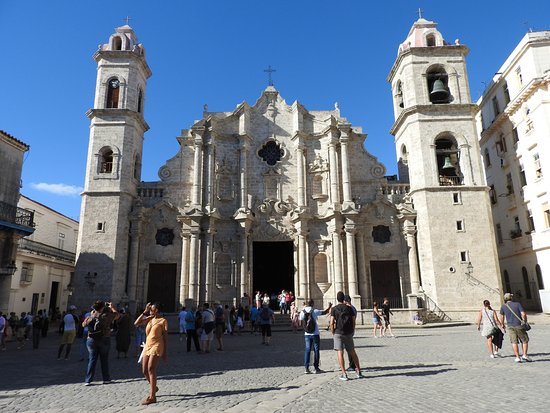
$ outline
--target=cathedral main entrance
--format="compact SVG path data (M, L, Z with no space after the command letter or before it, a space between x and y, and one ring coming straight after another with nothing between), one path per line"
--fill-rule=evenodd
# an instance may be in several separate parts
M388 260L386 261L370 261L372 285L372 291L373 301L377 301L380 306L384 297L388 297L393 308L403 308L398 265L398 261L394 260Z
M177 265L176 263L163 264L153 263L149 265L149 274L147 294L147 302L161 302L164 312L175 312L176 283Z
M294 247L292 240L282 242L253 242L253 292L259 291L271 294L279 294L283 289L289 291L294 291L294 259L293 255Z

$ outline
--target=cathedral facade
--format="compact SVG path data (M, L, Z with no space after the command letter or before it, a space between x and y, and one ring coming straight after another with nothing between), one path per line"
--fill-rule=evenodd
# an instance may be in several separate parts
M324 111L311 111L297 101L289 105L273 85L268 86L253 105L244 102L229 112L210 112L205 106L203 118L181 132L178 152L159 169L159 182L140 181L143 138L148 126L142 113L147 79L151 74L143 48L130 26L121 26L94 55L98 68L94 108L87 113L91 123L85 186L83 194L73 301L86 306L98 297L138 307L151 300L161 300L169 312L189 300L235 302L258 291L271 293L291 289L299 299L313 298L319 306L334 300L337 290L349 293L358 307L369 308L372 302L388 296L394 307L436 307L452 315L477 308L484 298L499 301L499 271L487 189L484 179L474 118L476 106L470 102L465 62L466 46L446 44L434 23L421 19L415 22L388 77L394 97L395 124L392 129L399 161L400 180L385 175L386 167L364 149L365 133L342 116L338 106Z

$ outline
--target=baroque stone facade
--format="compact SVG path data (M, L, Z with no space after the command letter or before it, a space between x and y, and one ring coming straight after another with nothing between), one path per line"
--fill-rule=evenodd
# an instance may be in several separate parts
M95 106L88 114L92 122L85 188L83 198L74 296L76 301L90 301L97 296L141 306L149 300L160 300L172 311L187 300L232 302L260 290L270 293L288 289L301 299L311 297L319 304L334 301L337 290L345 290L363 309L387 295L395 306L405 307L436 300L455 312L476 307L486 292L479 283L498 293L498 266L493 240L484 263L488 272L473 287L460 264L478 257L477 253L461 255L469 241L491 244L492 226L480 162L475 157L479 152L466 78L458 81L460 99L450 104L423 103L411 92L425 84L425 78L410 61L414 49L425 50L423 59L454 62L465 55L466 47L416 44L401 50L388 80L409 99L403 107L396 97L396 123L394 127L400 160L401 181L385 176L386 168L363 147L366 135L341 115L338 105L326 111L311 111L297 101L289 105L272 85L268 86L253 105L242 103L231 112L210 112L206 106L202 118L179 135L179 152L159 169L158 182L140 182L142 136L147 129L142 110L146 79L150 74L143 49L130 26L122 26L95 54L98 70ZM438 131L450 127L469 137L461 140L452 160L466 172L462 181L450 178L446 187L437 178L438 167L422 157L429 152L437 160L433 147ZM460 194L454 213L468 221L472 229L456 236L460 246L449 244L440 232L447 225L455 194ZM434 123L423 131L427 138L415 139L413 130L421 105L426 106L420 117L434 118ZM407 159L403 159L402 146L407 145ZM466 69L463 60L457 65L460 71ZM448 271L456 267L456 276Z

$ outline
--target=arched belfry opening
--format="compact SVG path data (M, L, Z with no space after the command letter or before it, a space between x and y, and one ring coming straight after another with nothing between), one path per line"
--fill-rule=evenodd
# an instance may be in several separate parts
M107 99L106 104L106 108L119 108L120 82L117 78L113 78L108 81Z
M438 65L433 67L428 70L426 78L429 97L430 102L434 104L443 104L451 102L451 96L448 85L448 75L444 68Z
M120 36L114 36L112 42L112 50L118 50L116 51L122 50L122 40Z
M437 163L439 183L442 186L462 185L462 174L460 170L460 152L453 137L440 137L435 142L435 148Z
M437 46L436 45L436 38L434 34L433 33L426 35L426 46L431 47Z

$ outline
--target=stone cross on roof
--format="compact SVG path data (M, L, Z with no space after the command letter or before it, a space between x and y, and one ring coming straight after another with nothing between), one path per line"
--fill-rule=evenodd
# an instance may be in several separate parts
M264 72L268 73L268 78L269 86L273 86L272 75L273 72L277 72L276 71L274 68L273 70L270 64L268 67L268 69L265 69Z

